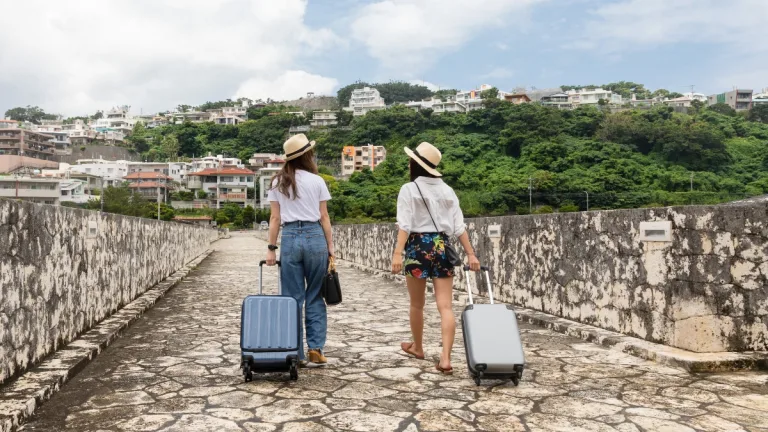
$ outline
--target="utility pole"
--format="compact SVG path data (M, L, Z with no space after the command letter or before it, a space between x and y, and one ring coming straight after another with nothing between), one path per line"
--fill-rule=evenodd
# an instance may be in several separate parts
M157 220L160 221L161 219L160 215L161 211L161 199L160 195L161 191L161 189L158 185L157 207Z
M528 186L529 192L529 213L532 213L532 177L529 177L529 188Z
M585 191L586 197L586 211L589 211L589 195L588 191Z
M103 177L100 177L100 210L102 214L104 210L104 194L103 181Z

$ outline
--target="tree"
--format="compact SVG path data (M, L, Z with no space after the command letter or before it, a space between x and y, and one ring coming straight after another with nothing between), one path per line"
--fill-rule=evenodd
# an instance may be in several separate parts
M175 134L169 134L164 137L161 144L162 154L167 160L171 160L176 158L179 154L180 147L179 142Z
M178 112L185 113L190 111L194 108L190 105L184 104L180 104L178 105L177 105L176 109Z
M598 104L601 109L604 109L609 103L609 101L605 99L602 98L598 100Z
M336 113L337 123L338 121L338 126L349 126L353 119L353 114L351 111L340 109Z
M99 110L93 115L91 117L92 120L97 120L103 118L103 111Z
M242 225L249 228L253 226L253 224L256 220L256 214L254 208L250 206L246 206L241 215L242 217Z
M458 90L454 89L442 89L435 92L434 93L433 97L434 97L443 101L447 101L447 98L451 96L455 96L458 92Z
M668 97L671 99L679 98L684 96L684 95L678 92L671 92L673 93L669 93Z
M755 122L768 123L768 104L759 104L753 106L750 110L748 116L748 120Z
M736 116L737 113L735 109L728 105L724 103L717 103L706 108L711 111L731 117Z
M57 115L47 114L40 108L36 106L28 106L26 107L18 107L10 109L5 112L5 117L20 122L30 122L36 124L40 124L42 120L53 120L57 118Z
M692 115L695 115L701 112L701 110L705 108L706 104L702 101L698 100L693 100L691 103L691 107L689 108L688 113Z
M488 100L498 99L499 94L499 90L495 87L493 87L490 89L482 91L480 95L481 99Z
M126 141L133 145L134 149L138 152L143 153L150 149L149 148L147 137L148 134L143 122L137 122L134 127L130 136L126 138Z

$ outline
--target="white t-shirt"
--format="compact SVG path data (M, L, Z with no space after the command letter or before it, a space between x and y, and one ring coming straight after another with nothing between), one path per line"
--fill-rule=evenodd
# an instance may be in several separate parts
M281 223L287 223L299 221L308 222L312 222L319 221L321 217L319 207L321 202L330 200L331 196L324 180L319 176L303 170L296 170L295 175L298 196L295 200L280 192L276 187L276 182L273 182L272 187L268 193L268 200L271 202L278 202L280 207Z
M459 201L453 189L438 178L418 177L415 181L423 194L429 209L429 213L415 183L407 183L403 185L398 196L397 209L397 223L400 229L409 233L435 233L437 224L437 232L442 232L450 236L459 236L467 230L462 211L459 205Z

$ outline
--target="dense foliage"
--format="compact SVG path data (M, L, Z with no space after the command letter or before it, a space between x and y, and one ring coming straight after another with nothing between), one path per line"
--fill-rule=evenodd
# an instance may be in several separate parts
M429 110L419 112L400 106L373 112L350 121L351 128L313 129L309 138L317 140L317 154L333 196L329 208L335 221L391 220L395 216L397 191L408 180L407 159L402 148L428 141L440 148L445 158L440 167L448 184L455 188L467 216L516 213L584 210L589 196L590 208L621 208L666 205L715 203L768 192L768 125L762 123L767 115L761 107L743 116L717 105L693 110L693 115L676 113L666 105L647 110L611 112L594 107L560 110L535 104L516 105L488 98L485 109L462 114L433 115ZM149 159L189 157L206 153L233 155L245 160L254 152L280 152L288 127L305 123L306 119L285 113L289 107L269 107L251 110L251 120L236 126L185 123L148 130L139 128L131 139L135 144L145 143L144 155ZM331 174L338 169L342 146L372 143L386 146L388 159L373 171L358 172L347 181L336 180Z

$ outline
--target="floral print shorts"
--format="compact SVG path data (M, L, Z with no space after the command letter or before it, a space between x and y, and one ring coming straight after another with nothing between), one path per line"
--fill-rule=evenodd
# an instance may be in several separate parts
M428 279L453 277L455 275L454 266L447 260L445 249L445 241L444 236L439 233L411 233L405 246L405 259L403 265L405 275L411 277L418 279Z

